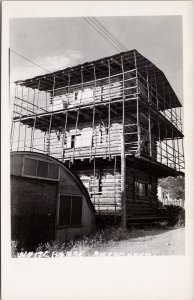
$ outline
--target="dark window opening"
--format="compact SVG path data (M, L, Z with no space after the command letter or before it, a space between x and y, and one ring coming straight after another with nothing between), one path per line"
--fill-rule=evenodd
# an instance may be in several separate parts
M24 164L23 175L34 177L42 178L53 179L57 180L58 179L59 167L57 164L47 162L42 160L32 159L25 157Z
M81 226L82 220L82 197L80 196L74 196L60 195L59 212L58 226Z
M71 148L74 148L75 146L75 135L72 135L71 138Z
M54 179L58 179L59 168L58 165L51 163L49 163L48 178Z
M82 215L82 197L77 196L73 196L72 199L72 204L71 221L71 225L81 225Z
M152 185L150 183L144 182L143 182L136 180L135 183L135 196L140 198L144 197L146 198L151 197L152 191Z
M38 161L37 173L37 177L46 177L47 179L48 169L48 162L40 161Z
M61 195L60 198L59 216L58 225L61 226L69 226L71 223L71 197L69 196L65 196Z
M37 160L28 158L25 158L24 169L24 175L35 176L36 176Z

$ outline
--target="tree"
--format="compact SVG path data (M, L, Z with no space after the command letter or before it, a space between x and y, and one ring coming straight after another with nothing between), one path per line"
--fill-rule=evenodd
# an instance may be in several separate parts
M170 176L166 178L163 178L159 179L158 183L160 187L161 187L168 190L169 194L172 199L182 199L184 202L185 198L185 181L183 176L174 177Z

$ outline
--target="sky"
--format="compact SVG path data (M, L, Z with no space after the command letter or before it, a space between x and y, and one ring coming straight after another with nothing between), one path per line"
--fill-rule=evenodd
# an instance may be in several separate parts
M10 19L10 48L52 72L64 68L118 53L118 51L111 45L82 18L64 17L66 18L32 18ZM183 102L183 88L182 27L182 20L180 16L146 16L134 17L128 16L126 17L98 17L97 19L129 50L135 49L154 63L160 69L164 72L171 85L181 102ZM25 79L46 73L45 71L16 55L12 52L10 64L11 70L11 87L15 80Z

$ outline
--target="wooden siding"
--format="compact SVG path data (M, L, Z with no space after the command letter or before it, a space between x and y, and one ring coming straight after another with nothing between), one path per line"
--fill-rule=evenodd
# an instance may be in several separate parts
M63 128L59 133L59 130L52 131L50 134L50 139L45 140L45 147L49 154L54 157L59 159L63 156L65 160L76 158L86 158L96 156L105 157L116 154L120 154L121 150L122 119L120 116L111 120L110 128L108 123L108 119L96 119L93 127L91 122L86 122L78 123L76 129L76 120L74 125L67 126L66 131L66 136ZM134 154L138 150L137 131L137 125L133 125L125 128L125 143L126 141L125 150L127 154ZM149 141L149 137L148 132L141 132L141 153L148 156L150 155L150 151L144 144ZM152 136L151 144L152 156L156 161L157 155L156 138ZM125 125L131 125L134 121L134 116L133 115L125 118ZM65 144L63 145L65 138Z
M155 213L157 208L157 178L151 174L132 168L129 167L131 166L127 166L126 169L126 195L127 211L127 215L133 215L131 216L138 215L143 215L148 214ZM146 196L141 197L136 194L135 187L135 181L137 181L148 184L151 184L151 193L148 197Z
M101 156L109 156L109 146L111 154L120 153L121 134L122 130L121 118L118 118L117 121L111 124L110 129L109 128L106 119L103 123L101 120L96 121L94 125L94 132L91 123L85 123L79 124L76 131L76 125L68 128L66 134L67 145L64 148L64 158L69 159L73 157L90 157L90 155ZM60 137L60 141L58 138L56 132L52 132L50 140L50 155L60 159L63 149L63 133ZM74 147L70 145L71 141L70 139L74 135L81 135L81 141L77 143Z
M109 78L97 79L96 82L93 80L89 82L84 82L83 87L80 82L80 84L74 85L70 85L70 88L66 87L55 90L54 96L51 97L51 101L50 105L49 110L52 111L63 109L67 107L70 108L81 105L93 104L93 102L97 103L105 101L109 101L110 97L112 100L116 99L121 98L123 94L123 76L121 73L120 75L112 76L110 78L110 86L109 83ZM125 78L124 82L125 86L125 95L133 95L135 91L136 85L136 80L131 77L133 72L133 77L135 76L134 72L129 71L125 73Z
M114 214L116 212L117 214L121 212L121 177L120 170L114 171L114 166L107 168L100 168L96 165L96 173L94 177L94 171L92 168L77 170L77 174L80 178L90 194L91 200L94 205L97 213L107 214L106 213Z
M92 201L98 214L112 214L121 215L122 206L121 205L122 198L121 191L121 174L120 167L117 168L115 173L114 165L107 168L105 167L98 167L96 164L96 176L94 176L94 172L93 168L84 168L74 167L78 176L79 176L85 186L88 190ZM141 215L152 214L156 213L157 205L157 181L156 177L150 174L134 168L127 166L126 171L126 182L125 186L126 190L127 216L132 216ZM147 184L151 184L151 195L148 197L138 197L135 193L135 181L143 182Z

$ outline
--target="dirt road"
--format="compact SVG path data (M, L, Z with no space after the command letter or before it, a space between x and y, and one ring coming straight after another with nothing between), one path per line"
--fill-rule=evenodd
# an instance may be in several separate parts
M167 255L184 255L184 246L185 242L184 235L184 228L176 228L178 229L164 230L144 230L144 234L139 234L144 236L138 237L120 241L110 241L106 244L104 244L95 249L91 255L107 255Z

